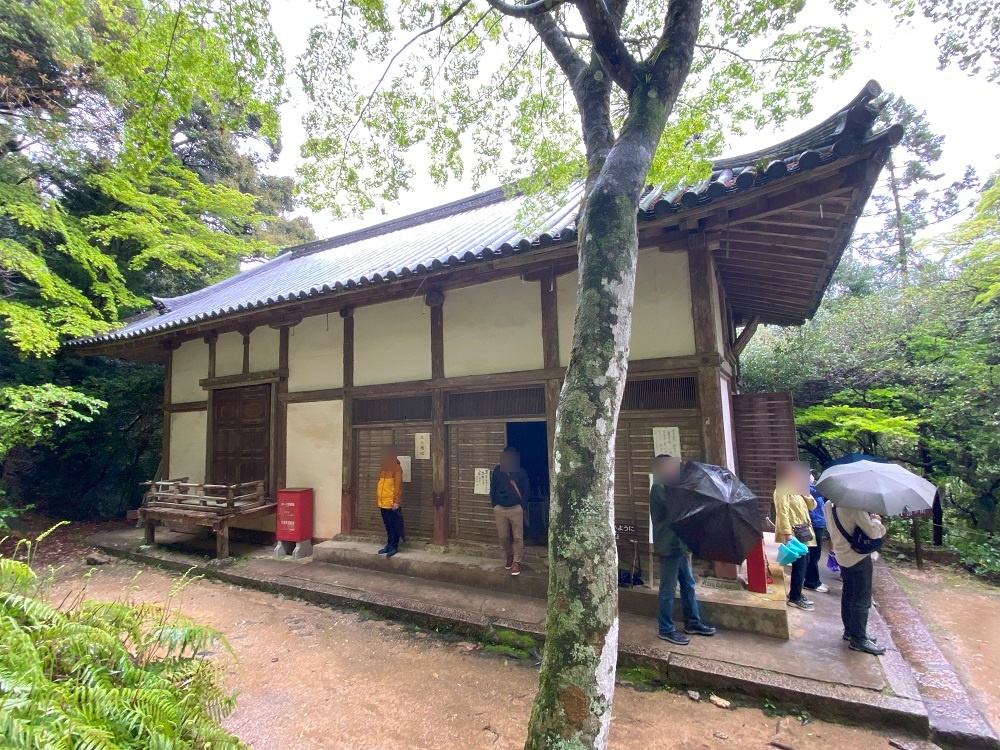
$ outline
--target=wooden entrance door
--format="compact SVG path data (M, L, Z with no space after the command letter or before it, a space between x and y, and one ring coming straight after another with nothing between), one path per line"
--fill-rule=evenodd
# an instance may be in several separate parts
M235 484L249 481L264 480L265 487L269 487L270 461L271 384L216 390L212 397L213 421L212 452L210 470L210 481L217 484Z
M475 494L475 474L477 468L491 471L497 465L500 455L507 443L506 422L468 422L448 425L449 461L449 488L451 495L450 536L456 539L494 543L497 539L496 523L489 494Z
M357 493L355 515L355 528L362 531L382 533L384 529L380 511L375 504L376 489L380 470L380 450L385 445L394 445L399 456L411 456L411 481L403 484L402 503L405 530L408 538L431 538L433 531L433 489L431 460L413 458L416 433L430 433L430 423L409 423L404 425L355 428Z

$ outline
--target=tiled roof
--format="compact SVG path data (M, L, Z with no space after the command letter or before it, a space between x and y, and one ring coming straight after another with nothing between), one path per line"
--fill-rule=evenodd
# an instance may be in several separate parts
M540 220L541 232L527 237L517 229L517 219L526 199L521 195L507 196L503 189L496 189L403 218L285 250L274 259L204 289L180 297L155 300L156 309L128 321L123 327L104 335L79 339L69 343L76 346L132 339L295 300L303 300L461 266L575 240L575 221L583 184L573 187L565 203ZM640 202L639 221L661 219L847 157L875 138L899 138L897 133L872 135L871 128L878 111L871 101L882 92L878 84L872 80L846 107L807 132L762 151L716 161L711 178L698 186L669 191L649 189Z

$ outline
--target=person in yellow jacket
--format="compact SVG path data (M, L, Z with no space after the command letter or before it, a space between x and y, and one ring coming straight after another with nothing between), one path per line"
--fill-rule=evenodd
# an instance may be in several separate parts
M798 462L788 462L779 466L774 499L775 525L775 540L780 544L796 536L809 547L816 546L816 536L811 523L809 511L816 508L816 502L809 492L808 476L808 466ZM809 557L805 555L798 558L792 563L788 599L788 604L803 610L810 611L814 609L813 602L802 594ZM808 534L808 539L802 538Z
M377 552L392 558L398 551L398 546L403 534L403 527L401 507L402 484L403 480L402 469L394 447L388 444L381 449L380 457L381 461L379 477L376 488L376 505L380 510L387 534L387 544Z

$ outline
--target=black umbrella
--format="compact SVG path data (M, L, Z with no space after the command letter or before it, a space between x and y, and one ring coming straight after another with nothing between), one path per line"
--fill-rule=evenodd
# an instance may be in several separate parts
M666 486L665 490L672 528L691 550L693 554L703 559L740 564L762 540L761 518L757 497L727 468L693 462L685 462L676 484Z

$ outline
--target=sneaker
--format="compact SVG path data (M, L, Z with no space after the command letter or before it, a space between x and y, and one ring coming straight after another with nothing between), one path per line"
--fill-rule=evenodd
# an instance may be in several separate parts
M505 570L511 570L514 563L513 555L508 555L506 559L505 566Z
M711 636L715 634L716 628L712 627L701 622L695 622L685 626L684 631L686 634L690 634L704 636Z
M815 606L814 605L814 602L803 595L803 596L800 597L799 601L811 607Z
M675 630L669 633L659 633L658 636L661 639L676 645L687 645L690 643L690 639L683 634Z
M377 554L386 554L389 552L390 548L388 545L377 551Z
M520 575L521 571L521 564L517 562L512 562L511 571L511 576L516 576Z
M795 601L788 600L788 605L794 607L798 608L805 611L813 611L814 607L813 603L807 599L803 598Z
M850 641L851 639L850 635L845 631L843 634L843 641ZM877 643L877 638L872 637L867 635L866 639L874 643Z
M813 592L822 593L829 593L829 588L825 584L821 584L815 588L804 587Z
M387 558L390 558L398 553L398 548L389 548L385 553Z
M857 641L851 640L849 648L853 650L877 656L883 655L886 651L886 648L878 644L872 640L867 638L862 641Z

